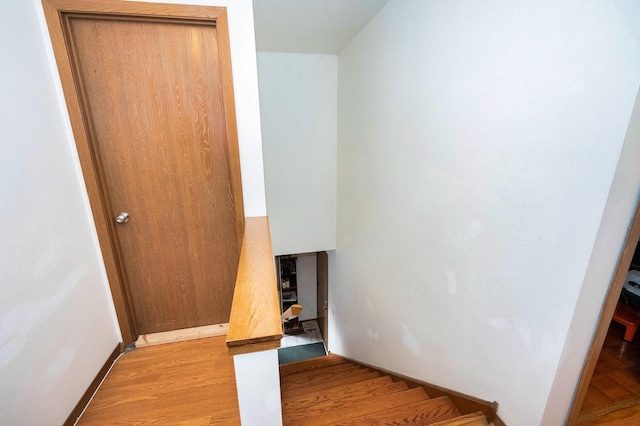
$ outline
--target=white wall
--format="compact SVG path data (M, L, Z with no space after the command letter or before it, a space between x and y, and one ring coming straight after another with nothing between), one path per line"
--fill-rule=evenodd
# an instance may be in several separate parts
M542 424L552 424L554 419L565 419L568 415L568 409L573 399L575 387L579 379L585 357L588 351L599 320L599 316L604 299L614 274L627 232L633 218L640 194L640 91L636 101L622 151L592 254L588 266L584 282L573 317L558 369L553 384Z
M0 138L3 154L0 158L0 215L3 227L0 249L0 406L3 424L62 424L87 388L120 339L100 252L63 99L40 1L7 0L0 3L0 49L4 55L0 70ZM252 5L250 0L200 2L206 4L228 5L233 70L246 216L266 215L264 191Z
M537 425L541 422L585 276L591 256L640 80L639 30L640 6L630 2L394 1L390 1L339 55L338 160L338 240L330 298L331 314L331 351L500 403L500 415L508 424ZM627 192L619 208L624 210L631 201ZM546 418L547 424L562 424L563 418Z
M271 350L261 351L235 355L233 357L241 425L282 426L282 413L280 383L278 359L278 352L275 348Z
M59 93L59 83L52 64L39 1L7 0L0 7L0 49L3 53L3 64L0 68L0 136L3 153L0 157L0 218L2 225L0 244L0 406L3 425L62 424L120 340L101 258L66 114Z
M258 57L258 71L267 203L274 251L275 255L311 252L334 249L336 236L336 171L337 121L337 56L331 55L271 53L259 52Z

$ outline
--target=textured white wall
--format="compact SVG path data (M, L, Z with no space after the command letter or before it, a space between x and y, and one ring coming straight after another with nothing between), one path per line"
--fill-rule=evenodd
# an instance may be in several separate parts
M3 53L3 64L0 68L0 136L3 154L0 158L0 219L3 227L0 242L0 408L3 425L62 424L120 340L101 257L66 113L62 100L39 1L7 0L0 5L0 49Z
M640 81L640 7L632 2L390 1L338 56L338 237L330 295L331 317L331 351L500 403L500 415L508 424L537 425L541 422L585 276L591 256ZM546 419L552 424L561 424L564 419Z
M259 52L258 57L258 71L267 203L274 251L275 255L311 252L334 249L336 237L336 168L337 133L337 57L333 55L271 53Z

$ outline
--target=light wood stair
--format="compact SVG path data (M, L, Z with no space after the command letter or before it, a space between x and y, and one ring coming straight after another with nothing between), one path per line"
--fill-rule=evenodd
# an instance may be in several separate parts
M488 425L487 417L483 411L487 412L484 407L475 405L477 400L465 401L463 409L457 408L451 400L461 401L459 393L450 398L439 388L430 389L428 385L424 385L356 363L335 355L328 356L280 366L283 420L285 426L309 425L313 426L330 425L402 425L471 426ZM495 405L492 412L488 412L489 416L495 415ZM479 407L478 411L471 411Z

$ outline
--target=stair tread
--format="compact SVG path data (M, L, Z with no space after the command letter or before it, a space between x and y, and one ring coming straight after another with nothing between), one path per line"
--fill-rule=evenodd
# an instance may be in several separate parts
M317 392L299 396L292 395L292 398L282 399L282 407L283 413L301 415L305 416L311 413L315 413L320 414L327 411L338 409L355 404L365 403L373 398L399 392L408 388L405 382L393 382L390 377L386 376L352 384L345 385Z
M321 380L323 377L326 380L331 380L336 375L353 371L370 371L366 368L355 364L346 364L340 365L330 366L309 371L300 372L283 376L281 374L281 383L291 384L305 382L311 380Z
M388 409L372 412L362 416L349 420L349 425L370 425L374 426L381 425L430 425L438 422L455 418L461 415L460 413L447 396L444 396L422 401L412 402Z
M328 425L346 425L351 424L350 420L367 414L373 411L380 411L394 408L403 405L424 400L428 398L423 389L419 388L414 388L390 394L378 396L367 400L354 403L350 403L329 407L320 406L320 409L312 411L307 410L292 412L283 409L283 423L285 426L292 425L292 426L300 424L300 419L304 417L304 424L317 426Z
M283 374L280 371L280 379L288 381L294 381L302 378L307 377L321 376L334 371L342 371L362 369L368 368L354 363L352 362L348 362L346 363L338 364L321 367L303 371L298 371L290 373Z
M331 381L323 381L311 380L307 382L299 383L282 383L281 388L282 397L285 398L291 393L291 397L299 397L299 396L324 390L344 385L368 380L380 377L379 373L366 370L361 371L356 371L345 373L339 376L334 376Z
M434 423L430 426L479 426L488 425L486 418L482 412L477 412L455 417L457 418L446 420L440 422Z
M281 365L279 368L281 377L305 371L309 371L334 365L345 364L355 364L341 357L329 353L328 355L298 362Z
M431 389L428 384L420 387L415 382L403 380L399 377L387 375L383 372L348 360L330 353L328 356L280 366L283 423L285 426L303 424L318 426L355 425L410 425L449 426L485 426L489 424L483 412L479 411L470 414L462 415L456 405L460 403L465 412L487 408L495 414L495 403L488 403L469 397L461 396L455 392L444 392L435 387L436 391L434 396L441 395L430 399L426 389Z

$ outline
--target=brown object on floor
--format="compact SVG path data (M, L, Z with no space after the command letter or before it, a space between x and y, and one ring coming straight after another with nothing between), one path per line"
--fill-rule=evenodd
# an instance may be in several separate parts
M633 342L639 323L640 325L640 315L636 309L629 305L623 302L618 302L612 318L612 320L625 326L626 328L624 340L629 342Z
M220 336L138 349L124 354L116 363L80 420L80 425L138 424L231 425L240 425L233 359L228 353L225 336Z
M334 355L280 366L282 397L283 425L370 425L393 424L438 425L488 425L485 416L481 413L470 413L463 416L446 395L431 399L422 387L410 387L405 381L375 372L368 368Z
M577 425L636 425L640 424L640 342L626 342L623 338L626 329L621 325L612 322L606 338L578 418Z

